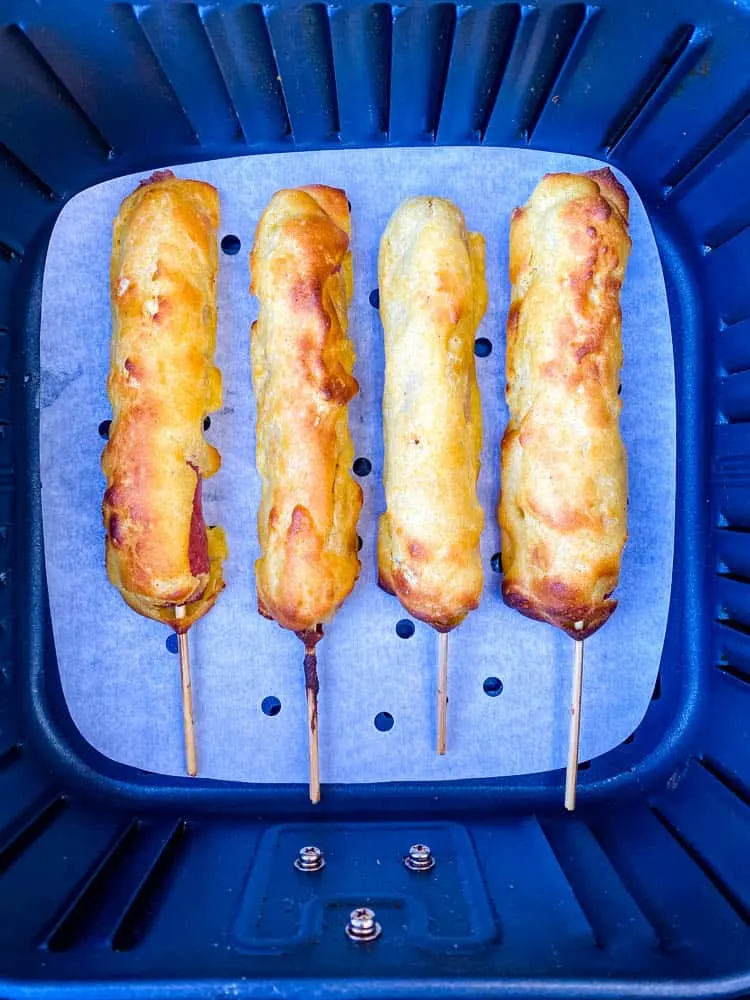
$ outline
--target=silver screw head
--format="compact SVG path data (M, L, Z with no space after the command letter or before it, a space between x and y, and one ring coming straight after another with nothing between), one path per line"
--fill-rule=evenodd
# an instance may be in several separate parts
M345 929L345 933L351 940L359 942L367 942L376 940L382 933L381 925L376 921L374 911L367 907L361 907L351 911L349 922Z
M298 870L304 872L311 872L320 871L325 865L325 858L321 849L316 846L309 845L301 848L297 857L294 861L294 867Z
M425 844L417 844L410 847L408 855L403 859L403 863L408 870L418 872L423 872L431 870L435 867L436 862L429 847Z

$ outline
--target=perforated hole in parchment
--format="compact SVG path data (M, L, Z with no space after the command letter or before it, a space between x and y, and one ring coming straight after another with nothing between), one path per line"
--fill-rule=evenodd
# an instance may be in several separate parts
M235 234L228 234L223 237L221 241L221 246L223 253L229 256L234 256L238 254L241 248L241 240Z
M372 470L372 463L367 457L359 457L355 459L352 467L354 472L358 477L363 478L369 476Z
M374 723L375 728L380 732L389 732L394 726L394 718L391 713L384 711L379 713L375 716Z
M281 701L275 696L266 696L261 703L261 709L265 716L274 717L280 713L281 709Z

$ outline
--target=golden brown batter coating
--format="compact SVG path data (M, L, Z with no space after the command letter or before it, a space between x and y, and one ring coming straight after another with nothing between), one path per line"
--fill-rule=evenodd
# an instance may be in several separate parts
M553 174L543 177L526 206L513 212L510 235L510 271L512 294L507 326L506 396L511 416L502 442L502 470L499 512L504 576L502 590L505 602L529 617L552 623L578 640L590 635L603 625L618 604L611 596L618 583L621 557L626 538L627 475L626 456L619 428L621 401L618 393L622 355L620 293L630 249L627 194L608 168L583 174Z
M107 483L103 506L108 577L135 611L183 631L211 608L223 586L222 567L226 546L223 530L204 526L201 497L202 480L218 471L221 456L203 437L204 416L222 405L221 373L213 364L216 334L217 231L220 207L217 190L205 183L179 179L164 170L140 185L123 203L114 224L110 287L113 324L108 392L112 408L110 435L101 460ZM176 624L174 607L185 604L185 616Z
M381 241L379 260L380 311L384 329L386 365L383 413L385 447L384 480L387 510L380 520L378 554L380 586L397 597L410 613L443 633L457 626L480 601L483 579L479 542L485 518L477 497L482 428L479 394L473 350L476 332L486 309L485 248L481 234L467 232L463 213L450 201L433 197L417 197L402 203L390 220Z
M260 220L251 257L252 290L261 306L251 337L252 367L256 401L256 461L263 488L257 526L262 555L255 565L259 612L296 632L306 632L328 621L353 588L360 571L356 527L362 504L362 491L349 472L355 454L348 424L347 405L359 388L352 374L356 354L347 333L348 309L352 293L349 209L344 191L316 185L276 192Z

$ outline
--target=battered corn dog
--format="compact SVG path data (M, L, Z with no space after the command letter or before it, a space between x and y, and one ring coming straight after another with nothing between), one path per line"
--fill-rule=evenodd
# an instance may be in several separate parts
M418 197L405 201L394 213L381 240L379 259L380 310L384 329L386 365L383 411L385 450L384 480L387 508L380 520L378 546L379 584L384 590L396 595L408 612L441 632L448 632L479 604L483 580L479 543L484 517L477 495L482 430L480 404L473 349L476 332L487 306L483 236L467 232L463 214L452 202L434 197Z
M102 508L106 534L106 566L109 578L132 608L183 633L212 607L223 587L222 560L227 556L223 529L205 527L202 508L202 482L220 468L220 453L203 439L204 416L222 405L221 375L213 362L216 334L217 229L219 218L218 192L207 183L178 179L169 171L157 172L126 198L114 223L110 283L113 324L108 392L113 412L109 438L101 459L107 485Z
M320 796L318 753L318 684L316 648L324 627L353 588L359 574L357 524L362 504L362 490L349 473L355 453L348 425L347 405L359 388L352 372L356 355L346 332L353 281L350 250L350 211L344 191L315 185L275 193L258 224L251 258L252 290L260 302L259 320L253 325L251 341L253 379L257 406L256 431L256 461L263 488L257 523L261 554L255 568L259 612L296 633L305 645L304 669L307 698L311 802L318 803Z
M251 342L253 379L257 405L256 432L256 460L263 487L257 527L262 554L255 567L259 612L295 632L307 632L328 621L352 589L360 571L356 528L362 504L362 491L349 472L355 454L348 426L347 405L359 388L352 374L355 357L353 345L347 335L348 309L352 293L349 210L345 192L320 185L276 192L260 220L251 257L252 292L260 302L259 318L253 326Z
M510 236L510 272L512 295L507 327L506 396L511 416L502 443L501 495L498 513L502 539L503 596L507 604L529 617L551 623L579 641L592 634L605 623L618 604L611 596L618 583L621 557L626 538L627 476L626 455L619 428L621 402L618 391L622 358L620 293L631 245L628 230L628 195L608 168L583 174L553 174L543 177L527 204L513 213Z

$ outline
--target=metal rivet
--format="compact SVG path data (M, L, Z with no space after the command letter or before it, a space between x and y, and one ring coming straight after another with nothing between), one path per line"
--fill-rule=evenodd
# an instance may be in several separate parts
M313 872L321 870L325 865L325 858L321 849L316 846L305 846L300 849L298 857L294 861L294 865L297 870L305 872Z
M349 922L345 929L345 933L351 940L359 942L367 942L376 940L382 933L381 925L376 921L374 911L366 907L362 907L351 911Z
M411 847L408 854L403 860L404 865L408 870L421 872L428 871L434 868L436 863L429 846L422 844L416 844Z

